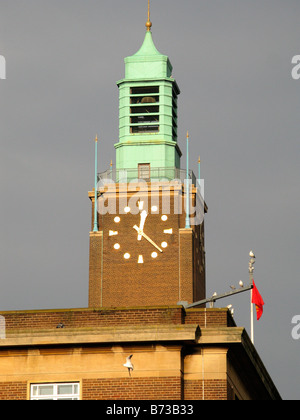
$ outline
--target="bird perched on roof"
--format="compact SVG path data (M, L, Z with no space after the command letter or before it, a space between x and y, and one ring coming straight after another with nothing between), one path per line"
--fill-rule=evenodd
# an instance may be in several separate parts
M129 376L131 376L131 369L133 372L134 367L131 361L131 358L134 356L132 355L131 355L126 358L126 362L123 366L128 368Z
M229 287L233 290L236 290L236 287L233 285L232 285Z

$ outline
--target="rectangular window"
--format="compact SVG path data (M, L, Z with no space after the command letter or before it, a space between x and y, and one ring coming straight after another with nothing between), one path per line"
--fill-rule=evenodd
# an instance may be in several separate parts
M150 180L150 164L138 164L138 177L139 179Z
M172 132L173 140L176 141L177 141L177 95L175 91L175 89L173 86L173 90L172 107Z
M159 116L155 115L149 115L145 116L141 116L131 117L131 123L136 124L141 123L145 124L146 123L151 123L155 122L158 123L159 121Z
M131 133L135 134L142 133L154 133L159 131L159 126L157 125L153 125L149 126L132 126L131 129Z
M159 96L150 95L148 96L132 96L130 102L132 104L138 104L136 105L145 104L154 104L159 102Z
M78 382L74 383L68 383L36 384L32 384L30 391L30 400L79 400L80 396L79 394L80 390L80 387Z
M134 134L143 133L155 133L159 132L159 116L160 108L159 101L160 103L159 92L159 86L144 86L140 87L132 87L130 91L130 133Z
M135 87L131 88L131 94L134 95L139 95L152 94L159 93L159 86L144 86L142 87Z
M159 106L148 105L146 106L135 106L130 109L131 114L146 114L146 115L150 113L159 113Z

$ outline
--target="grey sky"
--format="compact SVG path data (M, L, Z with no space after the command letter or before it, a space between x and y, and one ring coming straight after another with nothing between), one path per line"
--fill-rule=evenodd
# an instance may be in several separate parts
M292 57L300 54L300 0L152 0L151 13L153 39L159 51L169 56L174 68L173 74L182 92L179 98L179 144L184 154L181 167L185 167L185 132L189 129L194 172L197 172L197 157L201 154L201 173L205 181L205 197L209 210L206 219L207 286L208 294L227 292L230 284L248 281L248 252L253 248L257 258L254 279L266 303L263 317L255 326L255 344L260 355L284 399L299 399L300 364L299 359L300 342L291 339L292 317L300 313L298 261L300 228L299 171L300 81L291 79ZM88 253L90 222L90 205L87 193L93 187L94 135L99 133L99 171L107 169L115 156L113 145L118 140L118 93L116 81L124 77L124 57L136 52L144 40L147 0L0 0L0 54L6 57L8 80L0 80L0 166L1 216L0 255L1 279L0 310L87 307L88 287ZM248 293L227 301L219 301L218 305L234 304L236 324L250 328L250 298Z

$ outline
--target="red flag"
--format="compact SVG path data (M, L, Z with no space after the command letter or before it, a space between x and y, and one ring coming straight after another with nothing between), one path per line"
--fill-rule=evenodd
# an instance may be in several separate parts
M252 303L255 304L256 308L257 318L258 321L260 319L263 313L263 307L265 303L264 302L255 284L254 279L253 281L253 286L254 286L252 290Z

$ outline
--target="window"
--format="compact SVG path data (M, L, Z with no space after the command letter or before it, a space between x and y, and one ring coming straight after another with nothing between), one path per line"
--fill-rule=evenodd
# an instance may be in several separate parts
M150 180L150 164L139 164L138 167L138 177L139 179Z
M158 132L159 130L159 126L157 125L149 125L147 126L135 126L131 127L131 133L135 134L142 133L151 133Z
M135 87L131 88L130 95L130 131L132 134L145 133L154 133L159 132L159 113L160 109L159 102L159 86L145 86L143 87Z
M30 392L30 399L33 400L79 400L79 383L58 383L56 384L32 384Z
M144 86L142 87L135 87L131 88L131 94L134 95L143 95L151 93L152 94L158 94L159 92L159 86Z
M150 113L152 114L155 113L159 113L159 106L155 106L149 105L144 106L144 103L143 106L137 106L131 107L131 114L146 114L146 115Z
M143 96L145 95L140 96L134 95L136 96L131 96L131 101L130 99L131 104L154 104L159 102L159 96L148 94L148 96Z
M177 141L177 95L175 91L175 89L173 86L173 90L172 107L172 132L173 140L176 141Z

